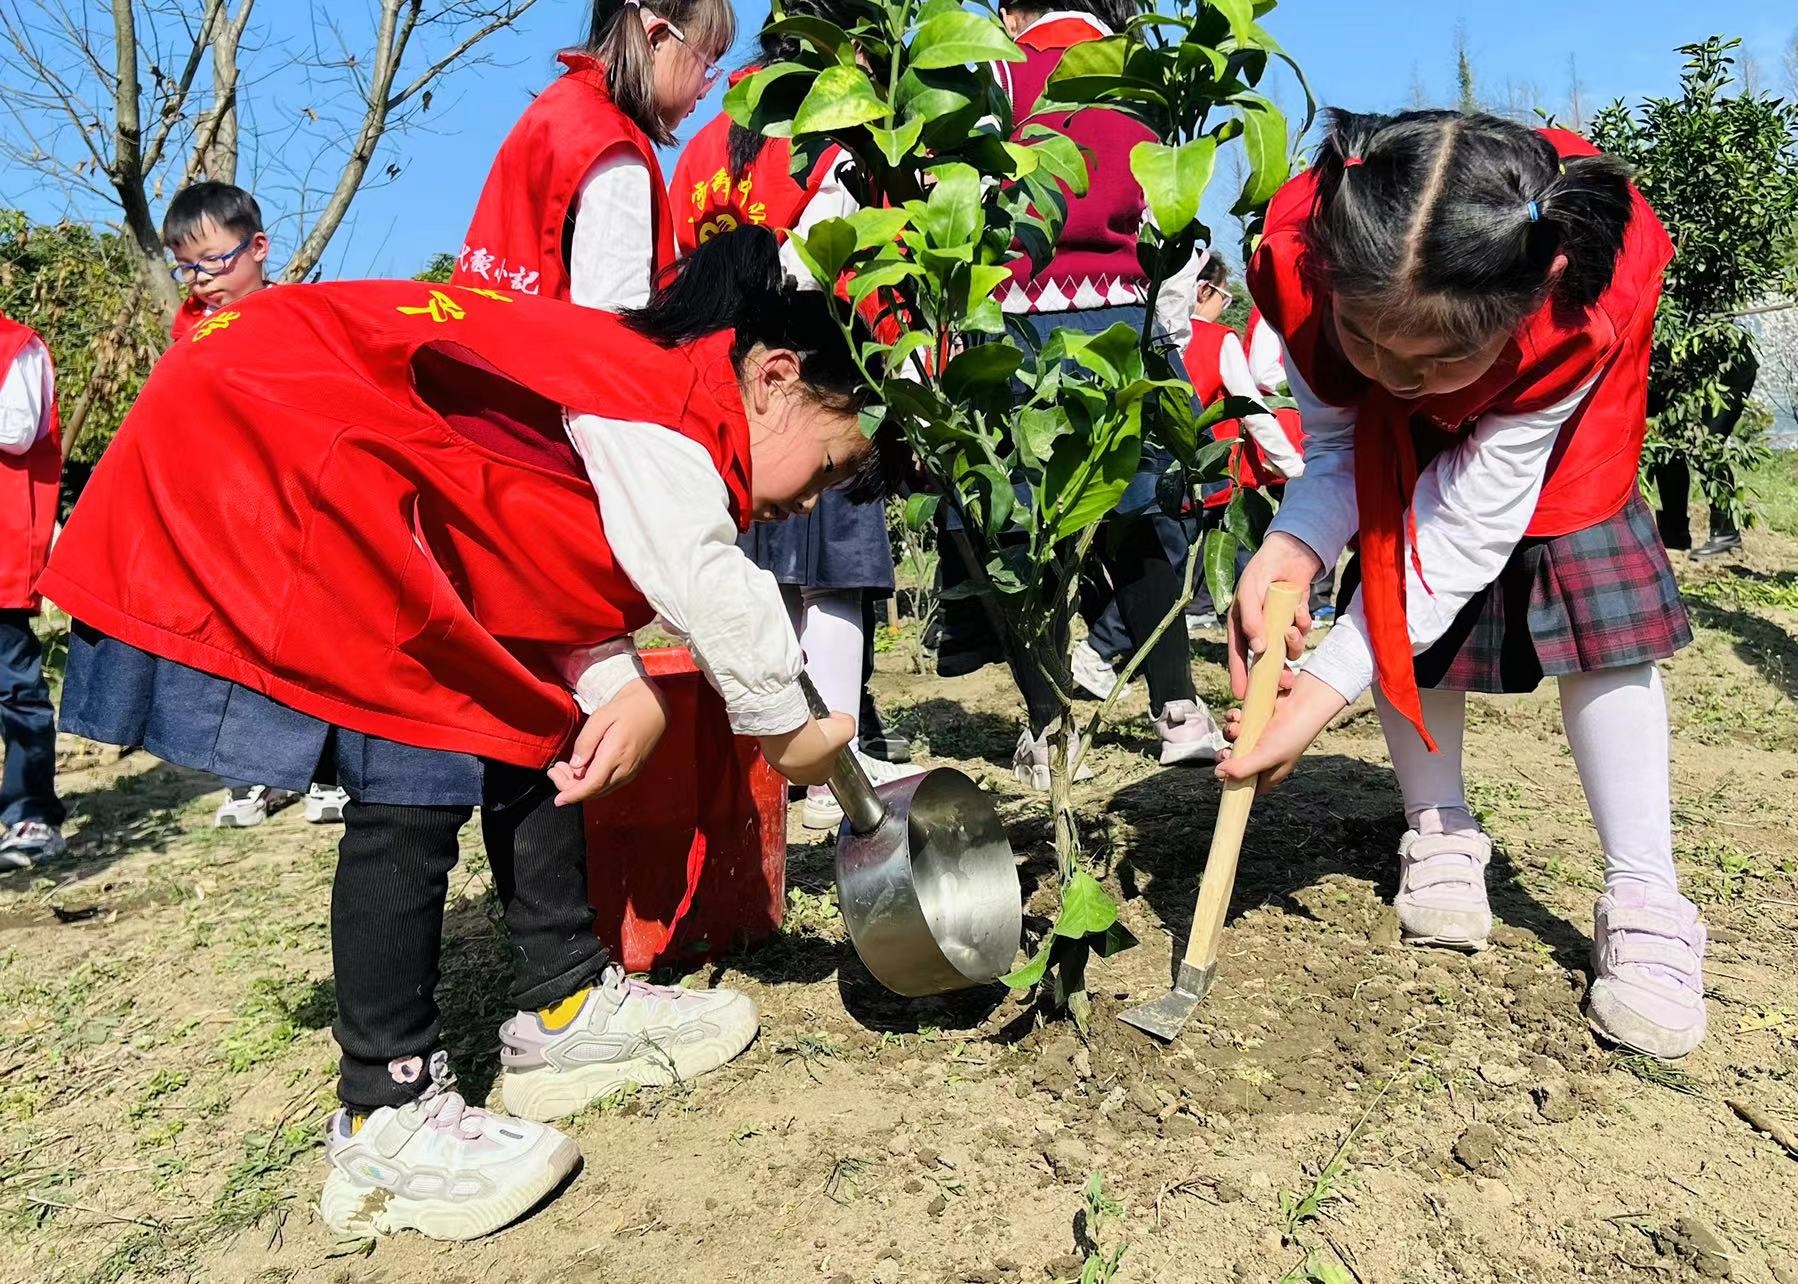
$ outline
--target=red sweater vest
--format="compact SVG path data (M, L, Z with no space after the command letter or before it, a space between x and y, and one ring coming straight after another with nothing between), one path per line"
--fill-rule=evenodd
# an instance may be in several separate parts
M762 226L782 235L793 227L829 173L832 152L820 157L803 186L792 177L792 148L788 139L767 139L745 174L739 179L732 177L729 153L730 117L721 114L701 129L687 145L676 164L671 185L671 201L675 210L674 233L678 253L685 256L714 235L748 226ZM749 68L730 76L732 86L759 68Z
M996 64L996 74L1010 92L1019 139L1026 124L1044 123L1066 134L1084 150L1090 186L1085 196L1070 196L1067 220L1048 266L1034 276L1027 256L1012 261L1013 284L1005 291L1007 309L1046 312L1089 309L1142 303L1148 282L1137 258L1137 240L1146 202L1130 170L1128 157L1135 144L1156 141L1149 128L1117 111L1093 108L1070 116L1031 114L1067 48L1111 34L1101 24L1083 15L1040 22L1017 39L1027 58L1025 62Z
M34 586L49 556L59 506L62 460L59 418L54 395L48 408L49 430L21 454L0 453L0 609L38 611L42 601ZM33 330L0 314L0 381L13 377L13 363L29 343L42 338Z
M650 138L611 101L603 64L584 54L564 53L559 59L570 69L533 101L502 145L485 184L452 277L454 284L512 290L566 300L571 296L567 247L581 184L596 162L613 149L627 148L642 160L650 172L656 252L654 266L657 276L673 262L672 220L660 165Z
M1355 447L1365 610L1381 687L1433 747L1422 721L1403 602L1402 546L1420 459L1426 460L1483 415L1531 412L1563 401L1596 376L1596 385L1559 435L1528 535L1543 537L1575 532L1614 516L1635 492L1646 423L1646 388L1655 312L1673 245L1646 201L1632 189L1633 210L1611 285L1589 311L1571 319L1551 303L1524 321L1492 369L1469 388L1447 395L1402 402L1360 375L1333 345L1330 295L1302 272L1305 226L1316 204L1315 175L1305 174L1288 183L1270 205L1264 239L1251 264L1248 278L1255 302L1285 341L1288 357L1321 401L1358 410ZM1590 143L1564 130L1545 130L1561 157L1597 155Z
M749 435L729 356L729 331L673 351L654 345L610 314L548 299L407 282L352 282L264 291L205 322L161 360L77 505L40 587L73 616L138 648L240 683L328 722L411 745L472 753L535 768L551 762L577 724L576 706L554 671L554 649L596 643L645 626L655 613L612 559L594 492L564 431L561 409L662 424L702 444L725 480L739 522L749 513Z

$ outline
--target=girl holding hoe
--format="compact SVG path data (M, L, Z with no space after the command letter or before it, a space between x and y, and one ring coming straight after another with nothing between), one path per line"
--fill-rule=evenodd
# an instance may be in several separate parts
M1573 134L1448 111L1382 117L1335 113L1315 167L1276 195L1249 279L1257 304L1285 343L1289 381L1307 428L1307 462L1239 585L1231 617L1230 666L1240 695L1251 655L1282 641L1264 637L1260 602L1272 581L1308 582L1358 537L1360 586L1349 609L1304 666L1254 750L1219 765L1219 776L1278 784L1335 714L1372 686L1407 815L1396 907L1405 941L1479 950L1493 926L1484 881L1492 843L1469 811L1461 765L1466 692L1528 692L1550 675L1558 681L1565 729L1606 858L1605 890L1596 903L1589 1023L1608 1042L1665 1058L1689 1054L1705 1035L1702 961L1707 937L1695 906L1680 893L1672 856L1667 709L1657 665L1692 639L1668 560L1637 484L1654 313L1673 245L1621 165ZM1284 645L1297 659L1310 621L1304 611Z
M161 360L70 518L41 586L74 619L63 708L66 726L94 740L142 746L179 765L302 789L327 762L350 793L330 909L342 1107L328 1121L322 1213L337 1231L475 1238L513 1221L559 1184L579 1161L574 1141L547 1125L624 1086L690 1079L727 1063L755 1038L758 1014L743 994L650 986L628 979L593 936L582 802L631 780L661 736L667 715L630 639L657 614L686 636L739 734L759 737L768 761L795 783L821 783L852 732L848 718L812 719L800 682L802 660L778 588L735 544L750 520L808 511L829 485L878 491L877 453L858 425L866 388L824 299L786 283L771 236L748 231L701 248L639 309L619 315L506 291L392 281L307 285L260 293L203 326ZM500 1028L499 1114L470 1106L454 1088L435 999L446 893L460 829L476 805L511 944L514 1013Z

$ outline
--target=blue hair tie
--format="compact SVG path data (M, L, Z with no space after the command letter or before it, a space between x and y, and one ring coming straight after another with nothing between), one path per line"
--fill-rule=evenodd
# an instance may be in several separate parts
M1538 202L1532 200L1527 203L1526 208L1529 222L1533 224L1539 221L1540 217L1540 208Z

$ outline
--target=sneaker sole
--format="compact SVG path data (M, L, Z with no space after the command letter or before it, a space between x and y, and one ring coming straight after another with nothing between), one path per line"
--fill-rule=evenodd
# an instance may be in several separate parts
M312 824L325 824L342 823L344 818L342 807L334 804L328 805L315 805L308 800L305 811L305 822Z
M725 1011L721 1033L709 1039L680 1047L662 1057L644 1058L564 1069L547 1068L525 1071L502 1070L499 1081L499 1096L503 1113L536 1122L550 1123L573 1116L597 1100L627 1088L660 1087L692 1080L724 1066L748 1048L759 1034L759 1014L753 1003L744 998L741 1012Z
M246 818L233 815L215 815L214 829L235 828L251 828L259 826L267 819L266 815L256 816Z
M326 1180L318 1208L327 1225L340 1234L356 1236L387 1235L411 1229L432 1239L459 1241L478 1239L500 1230L529 1212L575 1170L581 1156L574 1138L552 1133L515 1162L527 1175L504 1192L484 1198L458 1200L409 1198L360 1183L334 1167Z
M1490 946L1489 938L1454 937L1439 935L1412 935L1405 933L1401 930L1401 943L1408 946L1447 948L1470 954L1485 952Z
M1214 763L1217 759L1220 747L1209 744L1200 743L1177 746L1163 746L1159 756L1159 765L1166 767L1182 766L1205 763Z

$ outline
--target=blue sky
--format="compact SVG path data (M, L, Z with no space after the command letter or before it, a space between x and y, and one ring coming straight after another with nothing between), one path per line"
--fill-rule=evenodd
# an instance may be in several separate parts
M1482 93L1491 100L1536 103L1565 114L1573 56L1588 112L1617 96L1633 99L1673 88L1679 71L1675 47L1720 30L1742 37L1768 89L1787 89L1781 55L1798 22L1791 0L1742 0L1712 9L1683 0L1588 0L1572 3L1524 0L1454 6L1422 0L1284 0L1265 22L1307 72L1320 103L1370 110L1407 106L1418 83L1434 102L1453 99L1455 29L1464 21ZM554 75L553 52L582 34L585 6L575 0L540 0L517 29L489 42L490 65L466 71L439 89L426 132L413 132L384 146L374 169L398 165L398 177L362 194L324 262L327 275L407 275L419 269L434 253L457 248L493 153L532 93ZM57 199L22 188L17 173L0 179L0 195L42 217L62 213ZM739 12L744 35L733 65L748 53L754 29L766 14L766 0L746 0ZM716 89L682 131L687 136L720 108ZM270 0L263 12L301 9L301 0ZM1295 109L1300 96L1288 85L1276 96ZM290 213L265 194L271 221ZM1222 241L1232 236L1221 216L1213 221ZM1219 209L1231 202L1219 191Z

